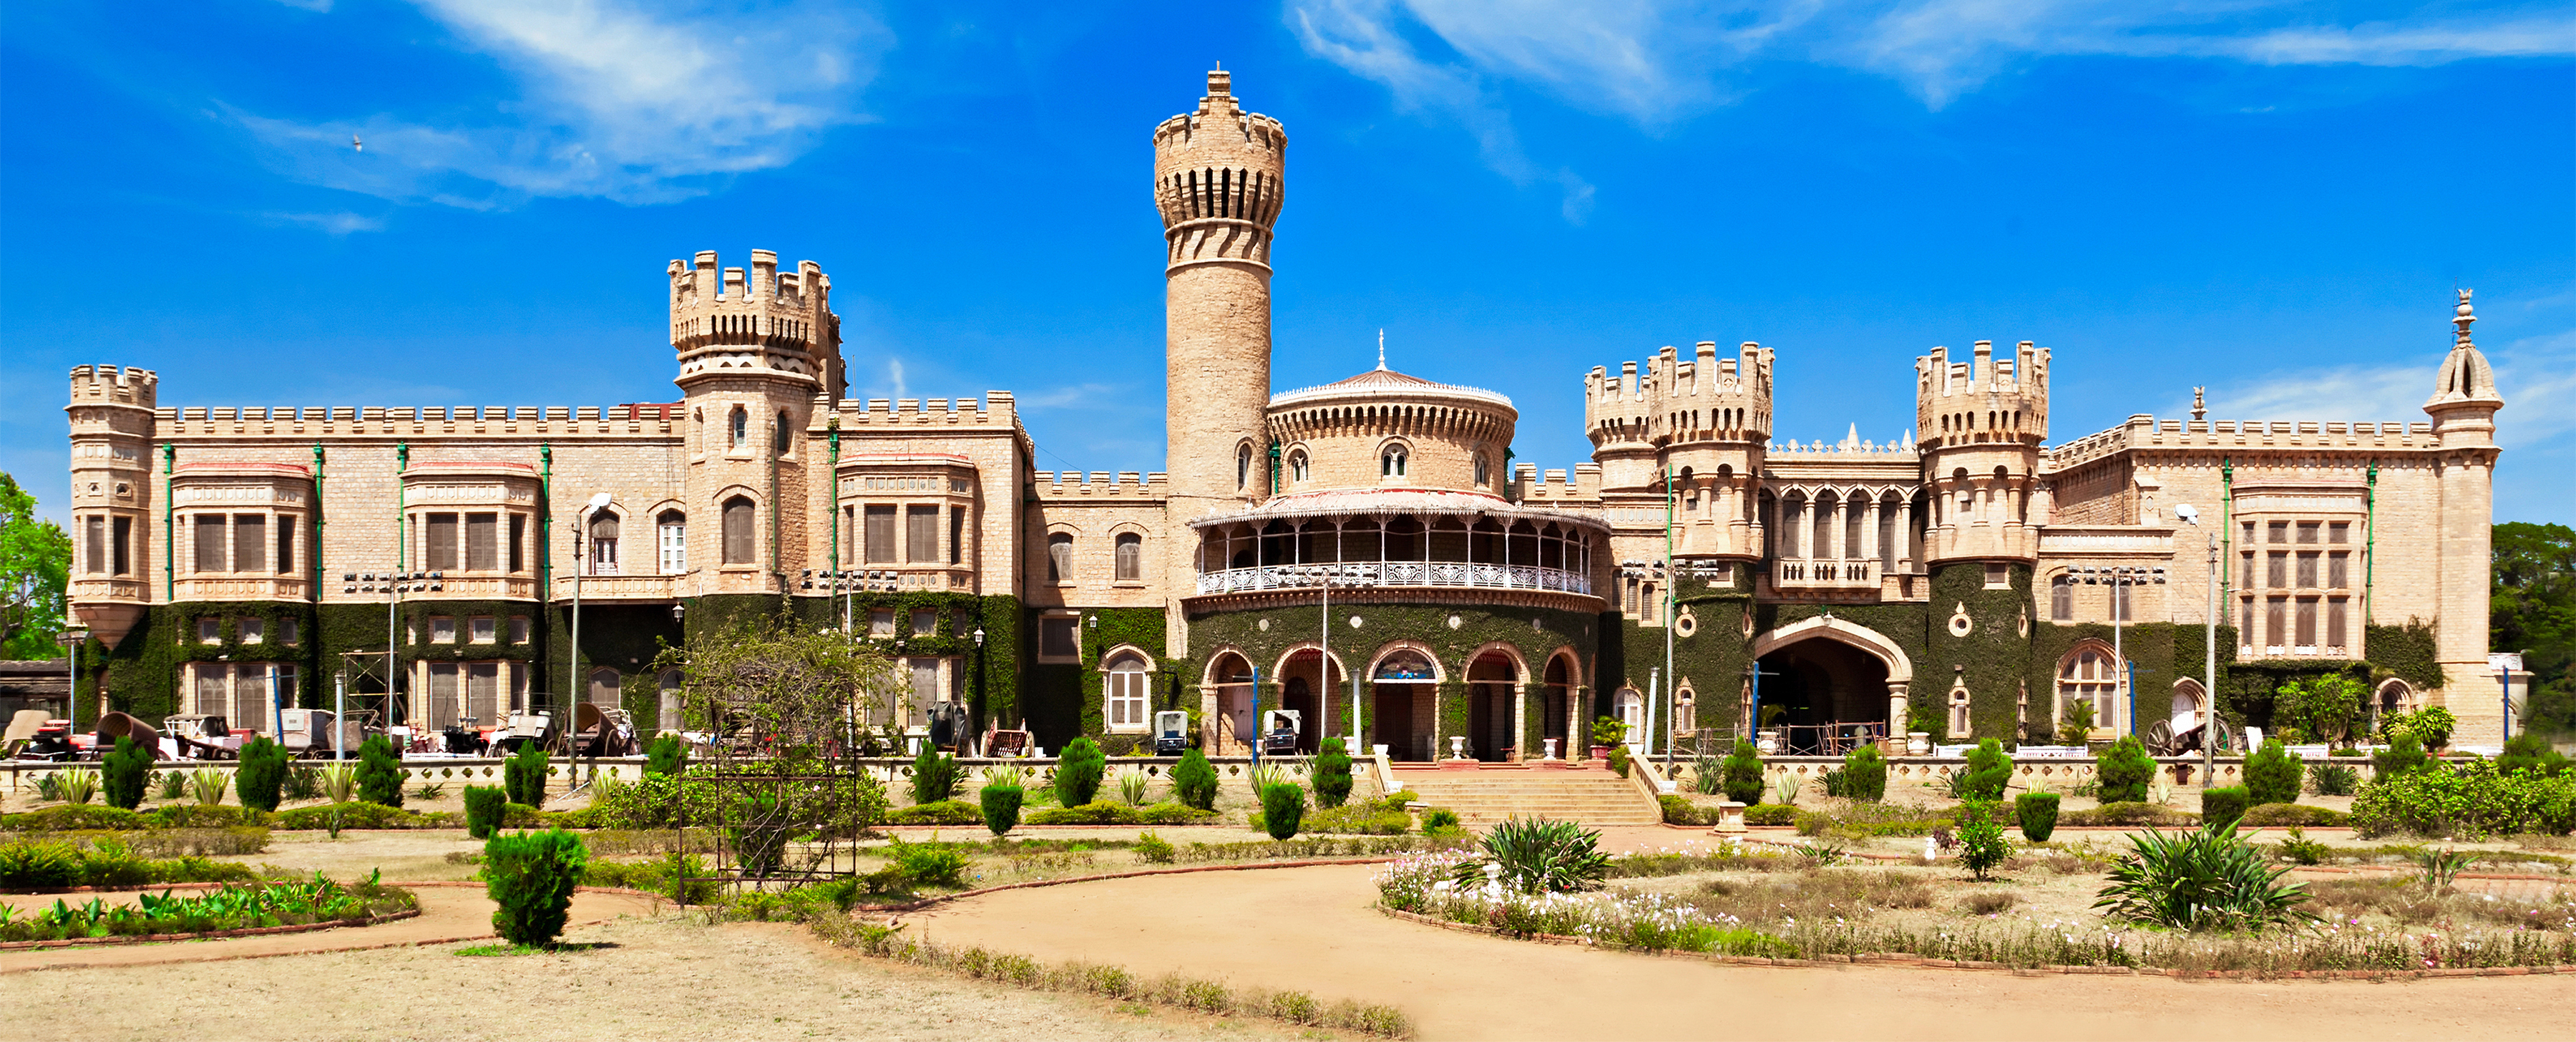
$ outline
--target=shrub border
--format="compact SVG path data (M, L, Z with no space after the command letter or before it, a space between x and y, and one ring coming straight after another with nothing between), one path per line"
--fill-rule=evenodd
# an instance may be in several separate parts
M412 918L422 914L418 907L407 910L355 921L346 920L173 934L113 935L106 937L68 938L39 941L0 942L0 952L55 948L90 947L119 944L175 942L300 933L347 927L367 927ZM12 892L5 896L34 896L65 893L127 893L158 889L163 891L216 889L233 884L213 883L175 883L127 887L82 887L65 890L47 890Z
M1212 872L1343 865L1391 863L1402 859L1394 856L1361 856L1345 858L1322 858L1224 864L1181 866L1008 883L896 903L852 906L851 913L913 912L947 902L1005 891L1127 878Z
M1949 969L1999 971L2021 976L2068 975L2099 975L2267 981L2288 979L2381 981L2426 978L2485 977L2576 974L2576 966L2457 967L2399 971L2391 970L2287 971L2275 974L2240 971L2159 970L2125 966L2064 966L2015 967L1997 962L1939 959L1899 954L1845 956L1829 955L1814 959L1779 958L1662 950L1650 952L1628 951L1632 954L1734 965L1808 968L1844 965L1878 965ZM1381 904L1373 907L1386 916L1449 930L1551 944L1600 948L1584 938L1563 935L1514 933L1495 927L1450 922L1425 915L1386 908Z

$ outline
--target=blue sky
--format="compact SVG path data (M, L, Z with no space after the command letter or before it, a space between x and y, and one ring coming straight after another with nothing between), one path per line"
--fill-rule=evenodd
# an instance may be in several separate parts
M2055 350L2053 444L2150 412L2178 416L2206 384L2214 418L2417 420L2448 338L2453 287L2470 285L2506 395L2498 520L2576 521L2576 20L2564 5L1930 0L1756 3L1314 0L1242 4L542 5L490 0L254 0L97 4L64 0L0 12L0 377L0 458L58 518L66 487L62 374L85 361L159 369L164 405L572 405L673 399L661 266L702 249L818 260L832 276L858 396L1021 395L1044 469L1143 470L1161 467L1161 234L1149 198L1152 126L1194 104L1210 61L1222 60L1249 106L1284 120L1291 138L1288 202L1276 251L1274 384L1284 391L1368 367L1380 327L1396 368L1509 393L1521 409L1518 460L1562 468L1587 459L1579 393L1584 372L1704 339L1779 350L1777 438L1895 438L1912 423L1912 358L1935 345L2030 339Z

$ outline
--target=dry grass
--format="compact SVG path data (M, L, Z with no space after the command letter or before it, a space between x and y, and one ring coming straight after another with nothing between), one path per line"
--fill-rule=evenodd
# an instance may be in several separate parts
M1696 893L1681 895L1683 900L1709 915L1730 917L1746 925L1759 927L1790 920L1815 921L1857 917L1883 909L1920 909L1932 907L1936 899L1934 888L1920 874L1891 870L1822 869L1749 879L1721 877L1704 882Z

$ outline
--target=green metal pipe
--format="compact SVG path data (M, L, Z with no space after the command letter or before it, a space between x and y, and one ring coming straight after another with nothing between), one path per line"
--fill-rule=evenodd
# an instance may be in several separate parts
M2366 654L2367 628L2371 625L2375 603L2375 588L2372 583L2375 567L2375 491L2378 469L2376 460L2372 459L2367 467L2365 499L2366 512L2365 523L2364 648Z
M175 460L175 444L166 442L162 445L165 465L164 514L165 551L164 557L165 579L165 603L175 603L175 519L172 499L174 486Z

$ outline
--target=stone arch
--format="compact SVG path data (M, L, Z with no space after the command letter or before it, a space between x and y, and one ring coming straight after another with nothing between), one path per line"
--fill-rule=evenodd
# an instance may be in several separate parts
M1526 656L1517 646L1507 641L1493 641L1478 646L1466 652L1461 658L1462 664L1471 664L1491 653L1499 653L1511 661L1515 682L1527 682L1532 675Z
M1852 646L1877 657L1887 666L1890 685L1911 683L1912 669L1910 659L1897 644L1871 629L1848 621L1821 615L1769 631L1754 640L1752 655L1756 658L1789 644L1808 639L1829 639Z
M1821 640L1840 645L1875 660L1885 670L1886 728L1889 737L1904 735L1908 721L1908 692L1913 680L1912 662L1903 649L1889 638L1865 626L1821 614L1762 634L1754 640L1751 652L1757 665L1764 656L1806 641ZM1865 675L1855 678L1866 684L1871 678ZM1758 727L1759 721L1746 721Z
M1318 642L1309 640L1287 646L1274 660L1271 676L1285 676L1289 663L1300 654L1323 651L1334 672L1340 674L1346 679L1349 674L1341 653L1331 652L1321 647Z
M1385 660L1402 651L1413 651L1429 661L1433 675L1428 679L1434 683L1446 683L1450 678L1450 670L1441 660L1436 650L1429 645L1418 641L1400 639L1386 642L1372 652L1367 665L1367 676L1374 679L1381 665Z

